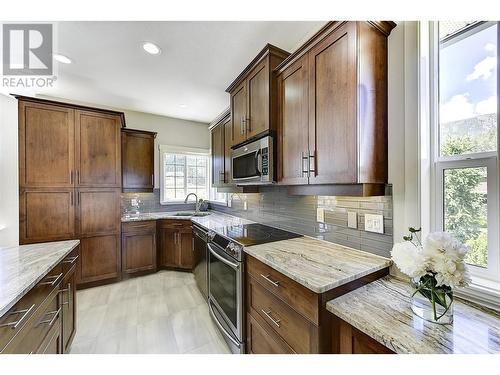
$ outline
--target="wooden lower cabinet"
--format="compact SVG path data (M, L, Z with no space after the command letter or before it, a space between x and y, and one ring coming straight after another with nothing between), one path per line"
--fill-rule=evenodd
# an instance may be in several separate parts
M174 268L190 270L194 267L194 254L192 228L191 222L187 220L161 220L157 222L158 230L158 263L159 267L168 268Z
M259 324L255 318L251 314L247 314L247 354L289 354L294 353L292 349L279 337L271 330L262 327L266 325Z
M75 272L78 262L78 248L76 248L57 265L17 303L6 313L0 319L0 354L57 354L69 352L72 339L76 331L76 295L74 285Z
M380 343L339 318L335 318L333 338L338 337L339 345L339 354L393 354L395 353Z
M142 274L148 271L155 272L157 268L156 263L157 248L156 247L156 221L145 221L141 222L122 223L122 273L127 275Z
M101 281L112 280L116 279L120 277L120 235L116 234L111 234L85 238L81 238L80 249L80 258L79 267L77 271L77 284L82 284Z
M373 273L323 293L315 293L265 264L247 254L245 264L246 291L245 295L247 316L247 353L296 353L300 354L315 353L339 353L339 331L332 314L326 310L326 303L330 300L337 297L388 274L388 268Z

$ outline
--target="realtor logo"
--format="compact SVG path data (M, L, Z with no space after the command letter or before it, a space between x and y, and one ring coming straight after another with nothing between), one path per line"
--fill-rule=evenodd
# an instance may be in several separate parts
M3 75L6 76L41 76L52 75L53 71L52 55L53 49L53 39L52 24L3 24Z

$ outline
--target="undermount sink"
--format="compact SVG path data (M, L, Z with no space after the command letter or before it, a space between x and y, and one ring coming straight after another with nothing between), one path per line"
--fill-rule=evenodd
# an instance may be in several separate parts
M193 211L191 212L178 212L173 215L176 216L206 216L211 214L208 212L199 212L197 213Z

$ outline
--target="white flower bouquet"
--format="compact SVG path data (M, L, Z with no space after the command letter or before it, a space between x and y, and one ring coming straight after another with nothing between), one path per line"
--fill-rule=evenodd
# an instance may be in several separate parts
M435 322L445 324L452 322L453 288L468 286L470 279L464 258L469 249L448 233L442 232L430 233L423 245L418 236L421 229L409 228L410 234L403 237L404 242L395 244L391 252L392 258L398 268L412 279L415 290L412 296L412 311L423 318Z

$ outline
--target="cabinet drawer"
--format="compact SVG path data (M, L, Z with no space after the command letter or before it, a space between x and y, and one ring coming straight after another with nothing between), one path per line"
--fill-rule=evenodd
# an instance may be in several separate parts
M273 332L262 327L252 315L247 314L247 353L252 354L290 354L294 352Z
M250 256L246 256L247 273L254 277L263 287L285 302L298 312L315 324L319 324L319 299L318 295L265 264Z
M270 327L297 353L310 353L315 351L311 344L313 332L313 325L299 314L293 310L283 302L265 289L250 276L247 280L247 295L248 307L252 315L258 314L267 324Z
M165 219L163 220L159 220L158 223L159 228L179 228L177 229L184 228L189 228L193 225L192 224L190 220L183 220L169 219Z
M58 265L50 272L18 302L6 313L0 319L0 352L2 352L8 343L14 338L26 327L45 300L59 285L62 280L62 267Z
M76 266L79 260L79 246L76 246L61 262L63 275L66 276L71 269L75 266Z
M21 330L4 349L2 353L28 354L36 352L43 340L54 325L60 325L60 312L58 300L59 284L58 282L57 288L52 291L47 299L23 327Z
M151 221L128 222L126 222L122 223L122 233L144 232L150 233L152 232L156 232L156 221Z

